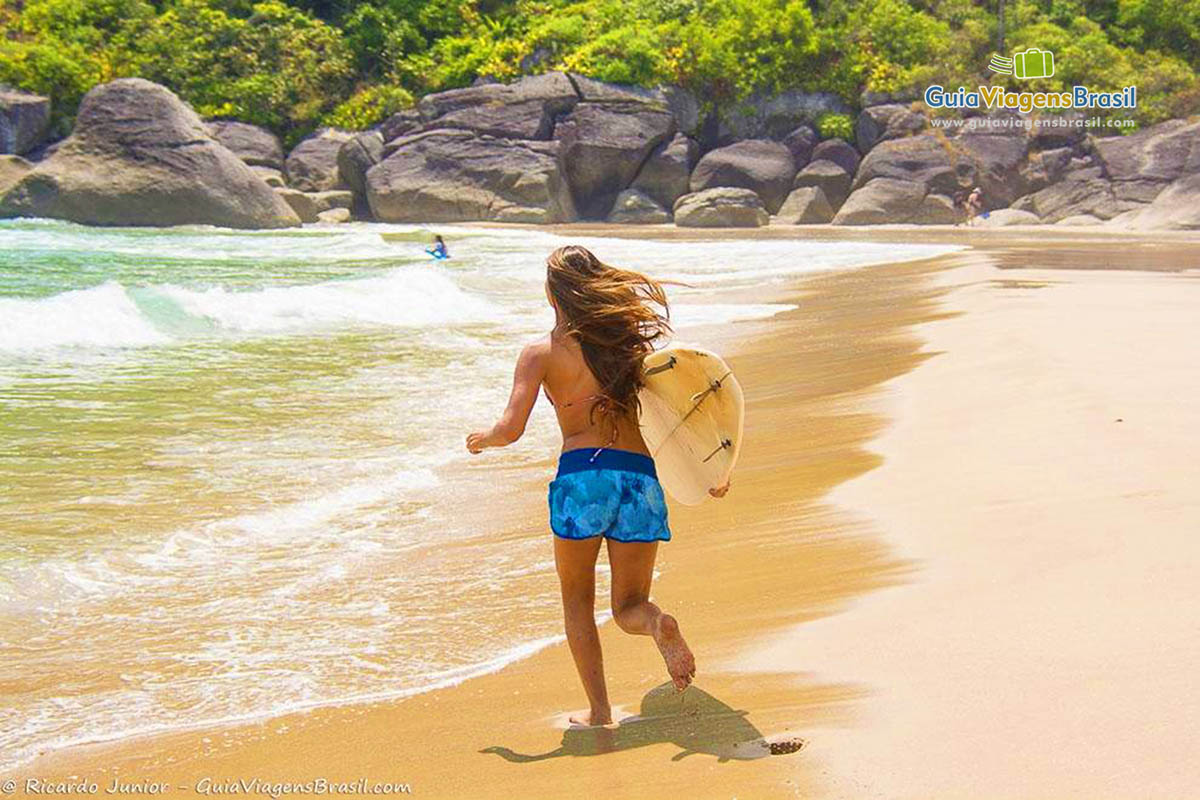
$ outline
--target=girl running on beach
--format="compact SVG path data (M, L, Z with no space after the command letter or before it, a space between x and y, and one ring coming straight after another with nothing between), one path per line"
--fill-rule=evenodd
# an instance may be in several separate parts
M676 620L648 600L658 542L670 540L665 501L650 454L639 430L637 393L643 382L641 359L652 350L652 342L669 334L666 293L658 282L638 273L607 266L584 247L570 246L557 249L547 259L546 294L557 321L547 336L525 347L518 359L510 400L499 421L489 430L469 434L466 446L471 453L511 444L521 436L541 386L555 410L564 441L556 475L549 488L550 519L568 643L591 707L588 716L570 718L576 724L601 725L612 722L594 613L595 567L602 539L606 543L611 570L611 602L614 620L624 632L652 636L678 691L687 688L695 673L695 661ZM710 493L720 498L728 489L728 484Z

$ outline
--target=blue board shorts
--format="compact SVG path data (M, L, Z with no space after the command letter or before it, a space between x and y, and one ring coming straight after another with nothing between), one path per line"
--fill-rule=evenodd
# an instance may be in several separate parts
M549 485L550 526L555 535L568 539L584 539L601 535L622 542L668 541L670 537L664 493L658 480L653 458L624 450L587 448L567 451L561 454L556 477Z

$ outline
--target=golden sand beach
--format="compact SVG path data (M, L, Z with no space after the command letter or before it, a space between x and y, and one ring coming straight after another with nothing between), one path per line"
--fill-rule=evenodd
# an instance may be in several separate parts
M48 753L13 777L127 782L164 781L171 796L205 794L236 780L407 783L416 797L467 798L602 796L616 798L1181 798L1200 794L1200 768L1193 757L1200 726L1193 674L1200 659L1200 598L1195 591L1200 505L1193 464L1200 445L1200 242L1180 236L1154 242L1072 233L1070 241L947 230L938 240L972 242L976 249L937 259L817 275L787 290L795 311L710 332L739 376L748 398L747 439L726 500L671 510L674 540L662 548L653 599L677 616L698 658L696 685L679 695L670 686L652 642L601 626L609 688L621 723L616 729L566 729L566 715L584 704L567 647L558 643L492 674L407 699L320 709L254 723L141 738ZM542 466L510 469L502 504L477 502L498 476L482 468L467 469L446 501L460 504L465 518L505 539L542 539L550 553L544 501L552 453ZM804 739L800 752L771 755L770 742ZM1119 252L1129 270L1093 269Z

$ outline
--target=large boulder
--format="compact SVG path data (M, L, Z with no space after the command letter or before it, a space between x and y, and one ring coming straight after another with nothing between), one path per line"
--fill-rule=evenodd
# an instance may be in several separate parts
M1121 220L1127 227L1137 230L1200 230L1200 173L1178 179L1159 194L1148 206L1133 212Z
M793 189L805 187L820 187L825 198L835 209L841 206L850 193L853 179L840 165L825 159L820 159L811 162L794 177Z
M304 139L288 154L285 165L288 183L292 188L311 192L345 188L341 181L338 168L338 153L342 145L354 138L354 133L331 128L323 128Z
M569 221L575 218L571 195L560 168L559 147L555 142L501 139L461 129L437 129L399 138L385 146L385 159L366 173L368 203L376 220L394 222L443 222L489 220L512 222L549 223Z
M1114 197L1120 200L1147 203L1152 202L1166 186L1183 176L1200 173L1200 120L1192 123L1177 119L1165 122L1131 135L1101 138L1093 140L1093 149L1099 163L1112 183Z
M364 217L369 215L369 205L367 199L366 174L371 167L383 160L384 142L382 134L376 130L370 130L357 135L342 145L338 152L337 158L339 178L340 183L348 187L354 197L353 211L357 216Z
M715 187L739 187L757 192L769 214L777 212L790 191L797 170L789 148L778 142L758 139L742 141L709 152L699 160L690 178L689 187L692 193Z
M917 133L925 129L927 122L924 115L903 104L886 104L866 108L858 116L855 127L856 144L860 153L865 154L881 141L900 138Z
M991 210L986 216L979 216L972 224L983 227L1005 227L1017 225L1039 225L1041 221L1038 216L1030 212L1011 208Z
M916 181L887 177L876 177L855 189L840 208L832 221L833 225L854 225L896 223L908 221L921 206L926 194L924 187Z
M839 138L832 138L821 142L813 148L811 156L812 161L821 160L831 161L842 167L851 176L855 175L861 160L858 151L848 143Z
M927 193L919 205L911 213L905 221L914 224L956 224L963 221L963 214L955 205L952 197L936 193Z
M795 166L799 169L810 163L814 149L820 140L818 135L811 125L802 124L783 138L782 142L792 154Z
M1022 178L1029 192L1034 192L1059 181L1065 176L1070 169L1072 160L1074 156L1072 148L1064 147L1029 153L1025 162L1021 167Z
M582 98L555 126L553 139L559 144L562 163L576 210L583 218L602 219L608 215L619 192L629 186L652 151L675 134L674 117L659 92L610 85L572 76Z
M643 192L664 208L672 207L676 199L688 191L690 173L698 154L698 144L682 133L677 133L673 139L656 147L642 166L630 187Z
M657 202L647 194L637 189L626 189L619 194L606 222L625 224L663 224L671 221L671 215Z
M957 150L974 162L976 182L983 192L984 207L1007 207L1018 197L1027 193L1030 189L1023 167L1029 152L1029 140L1024 127L1015 125L1011 127L985 126L963 133L954 140Z
M879 178L910 182L922 188L922 194L930 191L951 196L975 182L975 167L972 161L957 149L952 141L932 135L921 135L881 142L864 157L855 175L852 189L856 190Z
M828 223L833 219L835 212L820 186L803 186L792 191L787 198L776 216L777 221L790 224L821 224Z
M333 190L322 192L303 192L289 188L277 188L276 193L288 203L304 223L318 222L320 214L331 209L343 209L348 211L352 208L353 198L351 192L342 190Z
M17 155L0 155L0 196L2 196L28 173L34 169L34 164Z
M36 148L42 141L48 129L50 117L50 102L48 98L3 86L0 86L0 154L10 154L23 155Z
M706 189L685 195L677 200L673 208L675 224L681 227L760 227L768 224L769 216L757 193L749 189L730 187L721 187Z
M1055 223L1070 216L1090 215L1103 220L1108 220L1124 212L1143 207L1143 203L1118 199L1115 195L1112 183L1105 177L1100 166L1070 172L1063 180L1020 198L1012 204L1012 208L1036 214L1043 223Z
M239 158L214 140L196 113L166 88L143 79L127 78L100 85L88 92L79 107L74 131L56 152L23 177L0 201L0 215L54 217L93 225L152 225L207 224L237 228L277 228L300 224L296 213Z
M512 84L489 83L427 95L417 104L417 109L427 128L460 128L503 138L549 140L554 131L556 117L569 111L580 99L572 80L562 72L552 72L523 78Z
M240 158L248 165L268 167L280 171L284 169L284 154L279 139L270 131L254 125L235 121L218 120L208 122L208 129L213 138Z
M1020 198L1013 203L1012 208L1036 214L1042 222L1053 223L1070 216L1089 214L1105 219L1109 219L1131 209L1119 206L1113 196L1111 183L1103 177L1099 168L1076 171L1059 182Z

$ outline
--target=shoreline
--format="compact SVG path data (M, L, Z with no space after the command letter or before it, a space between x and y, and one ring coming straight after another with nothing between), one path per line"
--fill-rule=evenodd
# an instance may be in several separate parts
M650 788L662 793L701 781L717 796L769 786L774 792L825 793L832 789L804 758L830 756L808 731L851 730L880 689L876 681L817 681L802 652L768 658L769 666L748 672L734 667L739 660L811 620L841 621L852 615L838 613L885 588L920 585L923 566L895 552L896 541L872 504L844 489L883 474L879 466L899 456L876 454L876 440L905 419L905 410L881 413L893 381L929 359L926 324L957 314L941 306L951 288L945 277L965 271L990 276L977 250L931 260L871 266L804 277L793 291L757 299L761 302L795 302L800 307L765 320L738 323L729 361L754 384L747 456L734 483L747 494L736 505L671 510L683 534L660 552L661 575L654 598L678 616L702 663L697 685L707 692L691 706L666 709L663 723L622 725L633 743L583 732L562 733L561 755L580 756L612 748L611 758L588 758L583 778L619 796L644 796L643 769L659 769L671 760L669 749L648 746L671 740L692 754ZM364 772L373 778L402 780L444 796L485 796L460 766L476 771L495 794L550 794L566 772L547 768L523 775L507 755L552 752L556 727L582 698L561 641L487 675L402 700L334 705L246 724L211 726L53 751L20 771L59 776L66 774L173 775L183 780L218 772L295 779L301 775ZM652 647L605 626L601 630L615 703L634 711L638 695L660 713L671 698L655 693L664 678ZM498 525L492 509L477 509L477 521L510 536L537 536L522 519L541 512L542 467L521 465L510 472L523 498ZM799 735L811 741L799 755L759 761L761 746L744 729L728 733L733 715L765 737ZM461 499L494 478L485 469L466 467ZM772 434L780 429L800 431L802 447ZM415 746L396 730L421 731L422 741ZM384 765L410 761L419 766L388 773ZM407 746L403 757L387 753L386 741ZM751 560L735 551L745 547L770 557ZM549 718L528 719L546 706L560 710ZM481 714L486 727L510 734L476 730L472 723ZM714 756L729 758L724 774L717 774ZM714 540L738 529L729 543ZM493 750L482 757L472 742ZM504 746L486 743L494 738L510 739ZM534 698L526 709L518 696Z
M168 756L159 749L160 744L171 750L199 747L193 756L200 759L217 754L204 746L225 734L243 742L260 740L259 736L282 725L292 730L318 718L342 718L383 712L440 702L440 695L467 691L481 680L506 679L549 659L560 660L565 649L558 641L522 660L511 663L498 672L463 682L454 687L417 694L400 701L384 701L373 703L341 703L295 714L277 715L251 722L203 727L186 731L167 732L52 751L21 770L33 774L91 772L91 766L114 760L113 774L126 775L134 762L148 768L155 763L166 765ZM522 503L511 509L510 521L499 527L492 519L491 526L503 530L502 536L526 535L513 529L515 520L530 514L544 514L539 502L544 491L544 470L536 466L522 466L506 470L506 474L521 488ZM764 337L779 338L786 318L803 311L789 311L768 319L742 322L731 339L745 343L756 342L754 357L760 362L759 372L769 371L773 359L770 348L763 345ZM658 684L661 664L647 641L623 642L606 642L606 661L611 662L622 657L637 664L641 678L638 685L647 688ZM813 281L844 280L859 283L870 280L868 273L878 270L892 269L898 271L895 280L907 284L907 274L914 271L918 274L935 267L936 259L903 263L893 266L873 266L818 274L798 281L802 287ZM461 498L468 497L491 477L480 464L468 464L460 473ZM568 698L578 694L574 673L568 663L552 668ZM683 531L696 527L697 512L691 509L673 509L673 524ZM660 555L661 580L669 580L682 571L673 565L672 549L669 545ZM863 427L861 421L852 415L848 421L854 439L864 435L879 424ZM617 678L614 674L610 679L616 704L628 710L638 704L628 702L625 693L617 693ZM731 342L720 346L729 348L731 362L741 375L743 367L737 365L742 356L740 347ZM794 302L799 290L793 289L773 297L772 301ZM689 613L676 602L670 606L682 620L687 632ZM765 422L749 434L768 439L770 432ZM602 637L607 640L623 635L606 625L602 629ZM138 754L143 747L160 752L146 760ZM834 552L844 548L855 550L857 545L847 542L834 547ZM866 546L865 551L869 558L880 557L873 546ZM776 691L786 691L787 679L780 678ZM749 505L741 505L738 516L744 516L752 509ZM604 599L597 597L597 611L604 613ZM816 494L805 493L799 502L808 503ZM286 775L289 766L285 763L273 765ZM836 478L826 477L822 483L829 486ZM563 717L572 707L567 705L558 716ZM541 537L544 532L539 530L526 534ZM844 464L832 465L838 473L843 470ZM482 525L485 515L481 510L477 521ZM702 510L720 509L714 505L705 505ZM655 596L660 599L661 591L656 584ZM834 696L841 695L841 689L831 690ZM915 342L909 342L908 349L915 349ZM544 464L549 465L552 459L547 457ZM860 464L853 469L869 468ZM803 290L802 296L812 293L808 290ZM787 731L769 731L783 735ZM723 624L727 625L733 620L725 619ZM824 398L813 398L820 404ZM127 761L123 767L116 762ZM738 471L748 468L743 464Z

